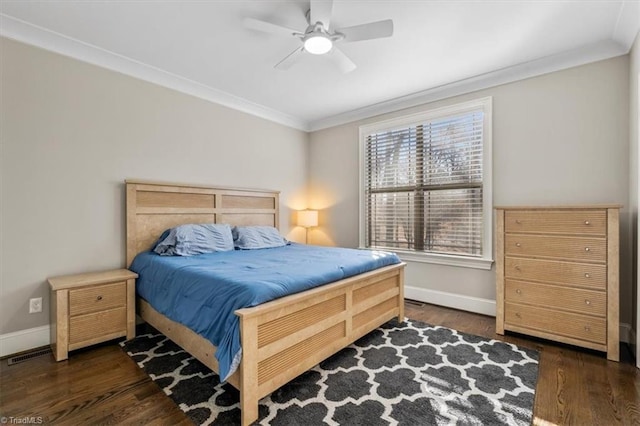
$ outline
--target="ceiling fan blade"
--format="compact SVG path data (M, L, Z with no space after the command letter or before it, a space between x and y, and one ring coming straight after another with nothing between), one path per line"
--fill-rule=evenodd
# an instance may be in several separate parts
M354 70L356 66L339 48L334 47L330 53L327 56L331 58L333 62L337 65L341 72L346 74Z
M310 0L310 15L309 20L312 25L317 22L321 22L328 31L332 15L333 0Z
M389 19L380 21L349 27L336 30L337 32L342 33L345 37L342 41L347 42L351 42L365 40L388 37L393 36L393 21Z
M274 68L281 70L287 70L295 63L299 60L300 54L304 51L303 47L299 47L274 66Z
M245 18L243 23L245 27L251 29L263 32L286 35L291 35L300 34L300 32L296 30L276 24L251 18Z

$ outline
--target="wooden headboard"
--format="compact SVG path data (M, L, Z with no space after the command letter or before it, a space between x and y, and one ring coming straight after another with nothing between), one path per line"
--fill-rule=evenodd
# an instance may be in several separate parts
M164 230L178 225L190 223L226 223L232 225L265 225L279 227L279 191L220 187L131 180L126 180L126 204L127 266L129 266L137 254L150 248Z

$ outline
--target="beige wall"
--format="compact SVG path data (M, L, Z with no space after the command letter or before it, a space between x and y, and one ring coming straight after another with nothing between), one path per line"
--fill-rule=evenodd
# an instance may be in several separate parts
M139 80L15 42L0 38L1 93L0 150L0 335L48 324L48 276L124 266L124 178L131 178L281 189L282 232L294 240L304 240L304 233L290 222L292 209L306 208L307 177L311 191L309 207L320 208L320 227L309 232L310 242L355 247L358 242L358 125L422 110L486 96L493 96L494 204L624 203L621 227L621 321L631 325L633 308L631 214L630 197L637 212L637 161L628 161L630 128L632 153L637 159L637 118L629 120L628 104L638 97L630 74L638 73L638 42L631 57L621 57L501 86L415 108L308 134ZM410 264L407 271L407 285L491 302L495 297L494 272L438 265ZM45 309L42 314L27 314L28 298L43 296Z
M639 82L640 84L640 34L639 32L630 53L630 156L630 186L629 199L632 242L632 282L633 294L632 299L634 302L632 311L634 320L632 322L635 335L640 339L640 316L638 313L640 310L640 298L638 290L640 286L640 278L638 275L638 266L640 263L640 252L638 234L638 216L640 195L639 192L640 170L639 129L638 125L640 109ZM640 368L640 358L637 353L638 342L631 341L635 353L638 367Z
M130 178L276 189L281 190L281 230L292 239L303 240L304 234L290 223L291 209L305 208L308 152L308 134L107 70L5 39L0 39L1 87L1 156L0 335L49 324L47 276L122 267L125 261L124 178ZM28 298L44 297L44 312L28 315Z
M493 205L596 203L618 203L626 206L621 219L622 258L621 263L621 321L631 324L631 248L629 210L629 56L612 59L541 76L397 112L311 133L310 142L310 204L321 209L321 226L309 235L312 242L355 247L358 243L358 127L363 124L423 110L487 96L493 96ZM485 303L495 300L495 272L437 265L410 263L407 269L406 285L451 294L466 301Z

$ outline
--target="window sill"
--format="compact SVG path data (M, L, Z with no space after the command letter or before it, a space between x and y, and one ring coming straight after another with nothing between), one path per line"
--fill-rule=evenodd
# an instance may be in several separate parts
M394 252L404 261L426 263L443 265L469 268L486 270L490 270L493 263L493 259L485 258L474 258L461 256L426 253L421 253L389 249L385 249L385 250Z

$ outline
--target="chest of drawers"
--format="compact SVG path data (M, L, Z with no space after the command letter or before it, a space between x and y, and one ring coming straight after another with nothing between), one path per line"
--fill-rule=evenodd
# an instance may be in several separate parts
M606 352L609 360L619 361L619 206L578 206L572 207L496 207L496 332L500 334L512 331Z

